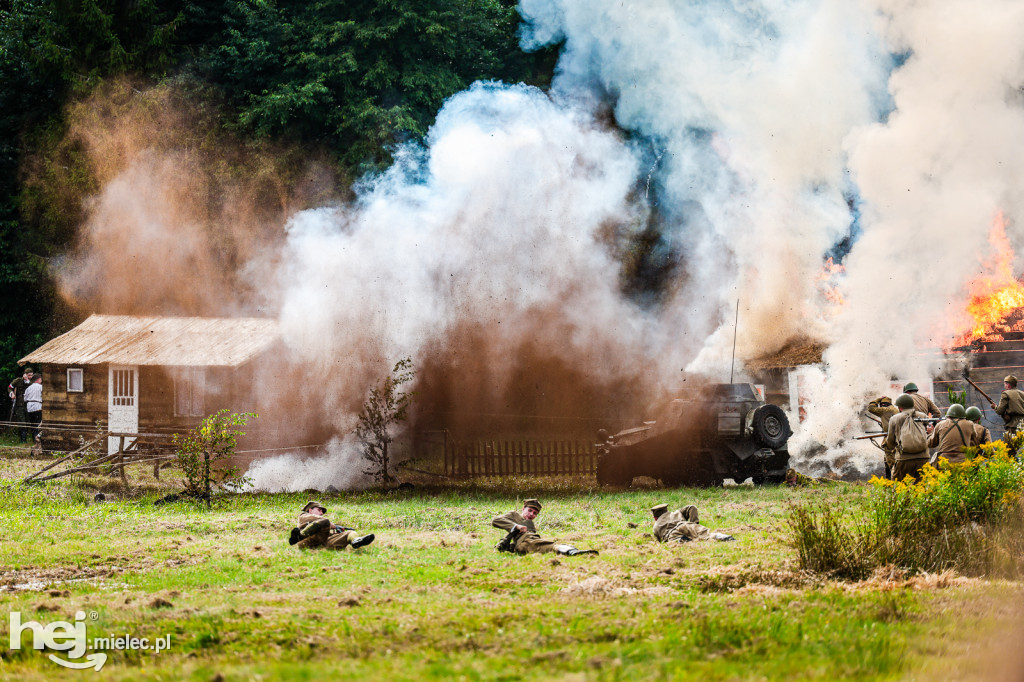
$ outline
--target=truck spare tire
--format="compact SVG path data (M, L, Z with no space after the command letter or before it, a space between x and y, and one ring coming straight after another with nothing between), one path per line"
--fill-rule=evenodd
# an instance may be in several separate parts
M774 449L782 448L787 442L791 432L786 414L779 406L772 404L765 404L756 409L752 418L752 426L755 437L760 443L766 447Z

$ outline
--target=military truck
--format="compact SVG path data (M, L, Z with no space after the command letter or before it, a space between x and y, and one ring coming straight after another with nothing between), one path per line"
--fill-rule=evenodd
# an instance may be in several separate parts
M599 456L597 466L597 479L600 485L629 486L636 477L658 478L664 485L716 486L728 477L740 482L749 477L756 483L784 481L789 466L788 439L792 434L786 414L779 406L765 403L751 383L708 384L693 398L674 399L661 409L655 420L610 436L603 432L598 435Z

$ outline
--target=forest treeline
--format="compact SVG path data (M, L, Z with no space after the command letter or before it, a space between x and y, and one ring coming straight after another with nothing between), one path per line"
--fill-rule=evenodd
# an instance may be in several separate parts
M253 148L280 144L327 159L341 186L386 165L396 144L423 137L444 100L476 80L490 79L546 85L552 76L556 49L527 54L520 49L517 34L520 20L514 0L0 0L0 282L0 363L9 370L20 357L78 321L58 296L50 267L73 247L83 212L79 199L99 190L97 180L66 139L69 111L116 79L127 78L142 88L171 84L212 121L214 130ZM27 169L48 166L58 167L59 184Z

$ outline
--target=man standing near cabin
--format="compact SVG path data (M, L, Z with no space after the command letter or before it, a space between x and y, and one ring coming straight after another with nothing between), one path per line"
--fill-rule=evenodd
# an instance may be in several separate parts
M688 505L675 511L669 512L667 504L659 504L651 508L654 520L653 534L661 542L684 542L706 540L730 541L734 540L733 536L717 532L713 533L706 527L699 524L698 511L695 505Z
M598 554L597 550L580 550L571 545L543 539L539 536L534 521L540 513L542 506L538 499L526 499L521 512L511 511L492 520L492 525L507 532L507 550L504 545L504 539L499 545L499 551L509 551L522 555L534 553L544 553L553 552L567 556L573 556L589 554Z
M890 419L885 442L886 446L894 448L896 453L893 480L899 481L909 476L915 481L919 480L922 468L929 464L929 453L927 445L928 434L926 427L914 419L926 419L928 415L915 410L913 397L905 393L895 399L895 406L900 409L899 413Z
M30 426L32 440L37 443L40 439L40 431L39 426L42 420L42 376L35 375L32 384L25 389L24 396L26 407L27 422Z
M981 409L975 406L970 406L965 413L967 418L972 424L973 436L971 442L971 446L979 446L991 442L991 434L989 429L979 423L983 415Z
M904 388L904 393L910 396L914 403L914 408L918 411L924 413L929 417L937 418L942 417L942 413L939 407L928 397L918 393L919 389L915 383L909 381Z
M22 442L27 440L31 431L28 426L26 405L24 396L26 389L33 384L33 370L31 366L25 366L22 377L16 377L9 385L8 390L9 396L12 401L12 408L10 416L11 423L19 425L19 437Z
M334 524L325 516L327 509L320 501L309 501L303 508L297 519L297 527L292 529L289 540L289 544L296 545L301 549L310 549L320 547L336 550L340 550L350 546L355 549L368 545L374 541L376 535L370 534L359 537L353 529Z
M1020 430L1024 419L1024 393L1017 388L1018 379L1013 375L1009 375L1004 378L1004 390L1001 395L999 403L995 408L995 412L1002 417L1005 423L1004 441L1009 443Z

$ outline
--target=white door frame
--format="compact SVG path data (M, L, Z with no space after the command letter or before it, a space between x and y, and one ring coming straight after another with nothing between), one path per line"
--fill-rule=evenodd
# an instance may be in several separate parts
M108 429L113 432L128 433L137 433L139 418L139 397L138 366L128 366L110 365L108 369ZM108 437L108 455L118 452L120 441L120 437ZM125 438L125 448L135 440Z

